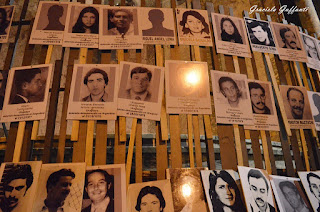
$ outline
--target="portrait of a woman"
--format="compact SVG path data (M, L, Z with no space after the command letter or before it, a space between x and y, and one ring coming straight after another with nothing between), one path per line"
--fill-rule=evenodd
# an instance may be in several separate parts
M221 19L220 25L221 33L221 37L222 41L224 41L236 43L243 44L243 41L241 36L235 24L230 18L225 17Z
M6 30L9 25L9 21L7 21L7 13L5 9L4 8L0 8L0 35L5 35L6 33L7 35Z
M82 9L76 22L72 29L72 33L79 33L94 34L98 34L99 32L99 14L97 10L93 7L87 7L83 9Z
M209 192L210 198L212 203L213 211L218 212L245 212L246 210L244 205L241 199L240 192L238 188L236 183L232 177L227 171L221 170L219 173L215 171L209 175Z
M96 170L87 171L85 177L85 186L84 199L88 199L88 197L91 201L91 204L83 209L82 208L82 212L89 212L93 211L102 212L114 212L114 180L113 176L108 174L105 170L100 169L96 169Z
M183 32L182 36L185 37L207 38L210 38L209 32L210 33L208 24L206 23L205 19L200 13L196 11L191 10L189 11L185 11L182 16L182 21L181 19L180 24L182 27L182 32Z
M155 186L144 186L140 191L138 196L137 201L135 208L137 211L142 212L150 212L148 211L157 212L163 212L164 209L166 205L166 203L162 193L161 189Z

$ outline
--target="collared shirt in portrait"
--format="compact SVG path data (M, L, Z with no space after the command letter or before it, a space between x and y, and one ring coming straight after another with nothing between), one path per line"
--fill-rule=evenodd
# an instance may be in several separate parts
M108 95L105 91L104 94L99 100L99 101L96 102L107 102L108 100ZM83 102L94 102L92 99L91 94L87 96L82 99Z
M108 35L124 35L122 34L124 33L120 33L116 27L114 28L113 28L109 30L108 31ZM126 33L123 34L125 35L134 35L134 28L133 24L130 24L128 31Z

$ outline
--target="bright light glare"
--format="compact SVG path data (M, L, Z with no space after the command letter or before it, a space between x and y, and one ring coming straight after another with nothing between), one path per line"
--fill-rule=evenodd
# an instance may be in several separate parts
M185 184L183 185L182 186L182 195L186 198L190 196L191 194L191 190L192 190L189 184Z
M186 74L185 78L186 82L191 84L194 85L198 84L200 80L199 74L195 71L190 71L190 72Z

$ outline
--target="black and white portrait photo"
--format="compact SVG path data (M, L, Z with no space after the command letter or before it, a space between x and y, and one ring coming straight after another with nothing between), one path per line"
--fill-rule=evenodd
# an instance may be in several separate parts
M290 126L290 128L295 129L309 129L313 127L314 125L313 117L311 112L310 103L308 98L307 91L305 87L297 86L292 86L280 85L280 92L284 101L285 110Z
M253 119L252 110L248 110L248 108L251 108L250 94L249 92L247 79L246 75L224 72L211 70L212 84L216 115L216 119L218 123L224 123L229 124L234 123L250 125L253 125Z
M194 212L199 211L204 212L209 211L207 204L205 201L205 197L204 190L202 184L200 171L205 169L201 168L171 168L166 170L167 179L170 179L174 207L174 211L189 211Z
M63 42L63 46L68 47L75 47L98 48L99 38L99 20L100 6L94 5L71 4L68 9L67 17L66 28L64 32Z
M8 42L11 25L13 19L14 11L15 7L13 6L1 6L0 9L0 43L6 43Z
M176 34L174 22L173 9L171 8L140 8L140 25L142 29L143 43L146 44L153 44L172 45L176 45Z
M126 208L125 191L126 191L125 184L125 165L105 165L103 166L97 166L87 167L85 178L84 193L82 204L82 212L89 212L93 211L102 212L125 212Z
M116 119L117 97L118 89L119 67L118 65L104 64L96 64L92 65L88 64L84 64L80 65L78 64L74 66L73 76L71 86L67 119L104 120ZM92 110L93 106L96 109Z
M240 174L241 183L246 202L247 207L248 211L255 212L261 212L259 211L268 212L275 212L275 205L272 193L272 189L267 175L265 170L263 170L247 167L238 166L239 176Z
M46 114L46 109L49 90L50 85L51 81L52 69L52 64L45 65L41 65L29 66L14 68L10 70L7 82L5 97L2 114L2 120L12 121L33 120L37 120L44 119Z
M177 26L179 38L179 44L182 45L193 45L208 46L212 46L211 33L210 26L209 28L209 23L208 14L206 10L202 10L188 9L177 8L176 10Z
M201 170L201 174L203 183L208 203L209 208L211 212L225 212L229 211L236 212L245 212L246 208L242 200L239 188L238 189L237 183L235 179L234 172L233 170L219 170L215 171L209 170Z
M119 92L118 97L118 114L120 115L132 117L139 117L147 119L156 120L160 117L161 104L162 98L164 75L164 68L154 66L135 63L121 62L120 65L121 75ZM145 105L142 107L140 106Z
M306 193L313 209L313 211L320 211L320 171L315 171L317 172L298 172L299 177Z
M245 17L244 19L245 21L248 34L251 45L252 50L255 51L269 53L275 54L277 53L277 49L276 49L274 40L273 36L269 22L260 20L253 19Z
M319 131L320 131L320 93L318 92L307 91L310 103L312 114L315 124L316 130Z
M140 8L136 7L102 7L100 17L101 21L100 26L100 32L99 49L137 49L142 48L142 39L141 30L139 24L139 14Z
M293 211L306 212L310 212L312 211L309 204L307 199L303 192L301 187L300 186L300 182L299 178L292 178L280 176L275 176L271 175L271 183L277 203L280 210L280 211L289 212Z
M307 62L307 56L304 50L304 48L297 26L285 24L278 23L274 22L270 22L271 27L275 37L275 43L278 50L279 56L281 60L297 61L302 62Z
M30 162L8 163L2 163L0 170L0 194L0 211L7 212L24 212L28 208L32 208L33 203L34 199L34 195L36 191L41 166L41 162Z
M210 92L208 70L207 62L176 61L172 60L166 60L165 66L166 68L166 103L167 113L184 114L211 114L211 105Z
M0 74L0 111L2 110L4 102L5 91L7 82L8 75L8 71L1 71Z
M318 40L304 33L299 32L302 39L307 55L307 57L308 61L307 66L316 70L320 70L320 57L319 48L317 44Z
M173 207L173 203L171 189L171 185L169 180L160 180L158 181L130 184L128 188L127 200L127 204L128 210L126 211L135 212L150 212L148 211L157 212L165 212L174 211Z
M217 47L217 52L230 55L234 55L244 57L251 57L251 54L247 36L245 29L244 20L241 18L214 13L211 14L216 47Z
M35 197L35 202L33 207L33 211L36 212L61 211L68 212L81 211L81 205L83 193L85 173L85 163L64 163L62 164L46 164L42 165L39 178L38 187Z

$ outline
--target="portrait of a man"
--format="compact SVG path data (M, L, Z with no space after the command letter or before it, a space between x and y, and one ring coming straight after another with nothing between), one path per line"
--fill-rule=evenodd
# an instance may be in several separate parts
M297 50L301 50L301 48L299 48L299 42L296 34L288 27L284 27L279 30L280 35L281 39L284 44L281 48L285 48Z
M146 186L142 188L139 193L136 204L135 209L140 212L150 212L148 211L157 212L163 212L164 208L166 207L166 203L162 193L161 189L155 186Z
M42 30L50 30L63 31L65 27L65 25L61 23L60 18L63 16L64 12L64 7L60 5L56 4L49 7L47 14L48 22L47 26Z
M253 82L249 82L248 85L249 85L249 89L252 106L252 110L254 114L271 114L271 113L270 109L266 106L266 94L265 90L259 83Z
M302 91L296 88L289 88L287 91L287 100L290 106L290 108L291 114L294 119L303 119L304 108L305 104L305 99L304 95Z
M319 203L319 205L317 209L318 212L320 211L320 176L319 176L316 174L311 172L309 173L308 173L306 178L307 178L308 185L311 192L318 201Z
M109 81L107 73L101 69L95 68L94 68L87 72L86 74L83 82L87 89L90 94L89 95L82 98L83 103L84 102L107 102L108 100L108 95L105 90L108 85L108 81Z
M121 9L123 8L115 9L108 10L109 16L109 21L107 34L110 35L119 35L123 36L134 35L133 15L132 11L128 9Z
M237 84L231 77L223 76L218 80L219 86L220 91L227 100L230 106L233 107L237 107L241 106L242 102L241 95L242 95L240 90Z
M307 54L307 56L317 60L320 60L318 51L316 45L315 41L309 37L304 35L303 33L303 40L304 44Z
M275 47L275 43L274 43L270 27L269 26L268 22L264 22L256 20L249 19L245 19L246 21L247 27L249 32L251 43L259 45L270 46Z
M10 168L6 166L1 182L3 189L4 195L0 199L0 211L6 212L17 211L21 211L27 206L23 204L26 195L34 180L33 173L30 164L16 164L14 165L10 165Z
M315 121L316 122L320 122L320 96L318 94L314 93L312 96L312 97L314 104L316 107L319 113L318 114L318 115L313 116Z
M153 9L148 12L148 19L151 23L153 28L142 30L142 35L145 36L168 36L173 37L174 35L174 30L168 29L163 26L163 24L165 17L163 11L162 11L159 9Z

